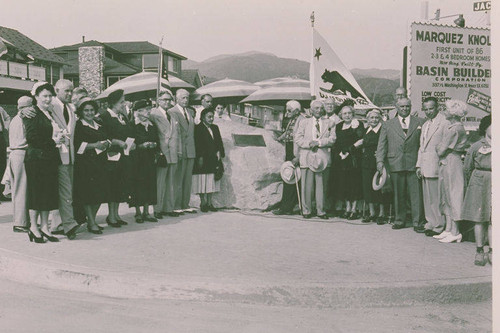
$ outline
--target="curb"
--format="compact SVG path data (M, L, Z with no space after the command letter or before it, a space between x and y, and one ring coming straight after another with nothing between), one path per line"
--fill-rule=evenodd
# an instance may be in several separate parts
M333 285L326 283L304 283L297 281L284 281L280 284L230 279L222 280L213 278L176 276L157 274L144 275L145 273L101 270L28 257L0 248L0 277L17 282L54 289L90 293L109 297L181 300L188 301L236 303L328 308L357 308L430 304L468 303L492 300L492 287L491 276L480 276L468 278L433 280L423 280L380 283L346 283Z

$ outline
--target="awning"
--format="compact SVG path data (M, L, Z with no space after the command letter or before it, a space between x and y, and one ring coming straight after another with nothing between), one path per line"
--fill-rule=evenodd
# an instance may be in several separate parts
M35 82L35 81L24 80L20 79L13 78L0 76L0 90L3 89L8 89L26 91L31 91L32 88Z

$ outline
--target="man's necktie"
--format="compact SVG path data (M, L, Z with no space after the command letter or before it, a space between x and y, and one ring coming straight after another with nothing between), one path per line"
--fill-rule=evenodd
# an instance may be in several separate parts
M187 113L187 109L183 108L184 112L184 115L188 124L189 124L189 118Z
M63 111L64 118L66 122L67 125L69 122L69 112L66 104L64 104Z
M405 134L407 134L408 128L407 129L406 119L404 118L402 118L403 126L404 124L403 130Z
M320 132L320 128L319 119L316 119L316 124L317 138L319 138Z

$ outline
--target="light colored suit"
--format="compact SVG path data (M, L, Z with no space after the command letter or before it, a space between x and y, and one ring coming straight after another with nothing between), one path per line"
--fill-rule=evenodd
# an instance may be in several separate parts
M158 133L160 150L165 157L167 162L167 167L157 167L157 203L154 207L155 213L168 212L174 212L176 194L175 188L176 184L175 179L175 175L178 167L179 155L182 150L179 132L179 125L176 118L169 114L170 120L168 119L166 111L159 107L151 111L150 118L153 123L156 127Z
M59 210L60 220L64 228L64 231L67 232L77 225L74 217L73 206L73 174L74 152L74 131L76 123L75 107L71 104L66 104L69 116L69 120L67 123L64 117L64 104L55 96L52 101L52 117L61 130L66 130L68 137L59 148L62 163L58 169L59 197ZM53 221L51 225L52 230L56 229L58 225L59 219L56 212L53 216Z
M191 194L192 180L192 172L196 155L194 136L194 129L195 125L193 112L188 106L185 113L179 104L169 109L168 112L179 124L179 128L181 147L181 156L179 159L175 177L176 181L176 189L175 210L184 210L189 208L189 203Z
M445 226L445 220L440 211L439 206L439 192L438 181L439 157L436 151L436 147L442 142L446 128L449 126L449 122L442 113L438 113L434 119L426 121L422 128L422 132L420 140L420 145L416 167L420 168L422 176L423 200L425 216L427 221L425 228L437 232L442 232Z
M316 122L316 118L312 117L303 119L299 122L294 139L295 143L299 149L298 153L302 179L301 181L302 207L304 216L312 213L312 208L313 192L316 200L316 209L318 217L326 214L324 208L325 202L325 193L324 189L326 185L324 181L324 176L328 169L321 172L314 172L308 168L307 157L311 150L310 143L317 140L319 144L318 152L320 150L327 155L328 165L330 162L330 156L329 149L335 141L336 138L334 128L335 122L327 118L319 118L320 130L319 136L315 130Z
M424 120L410 115L410 121L407 133L405 133L401 125L399 117L398 116L387 121L382 124L376 155L376 163L383 162L391 175L394 191L394 200L396 217L395 222L396 225L404 225L406 220L408 193L411 206L412 223L414 227L419 227L423 216L423 207L421 197L421 184L415 173L419 147L421 130Z

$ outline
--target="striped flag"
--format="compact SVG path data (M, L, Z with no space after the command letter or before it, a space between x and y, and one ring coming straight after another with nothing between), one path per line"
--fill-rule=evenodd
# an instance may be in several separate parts
M313 28L313 49L310 70L310 79L311 95L317 98L332 98L338 105L347 99L353 100L355 104L354 107L358 109L366 109L375 107L363 91L352 74L345 66L337 55L322 36Z

